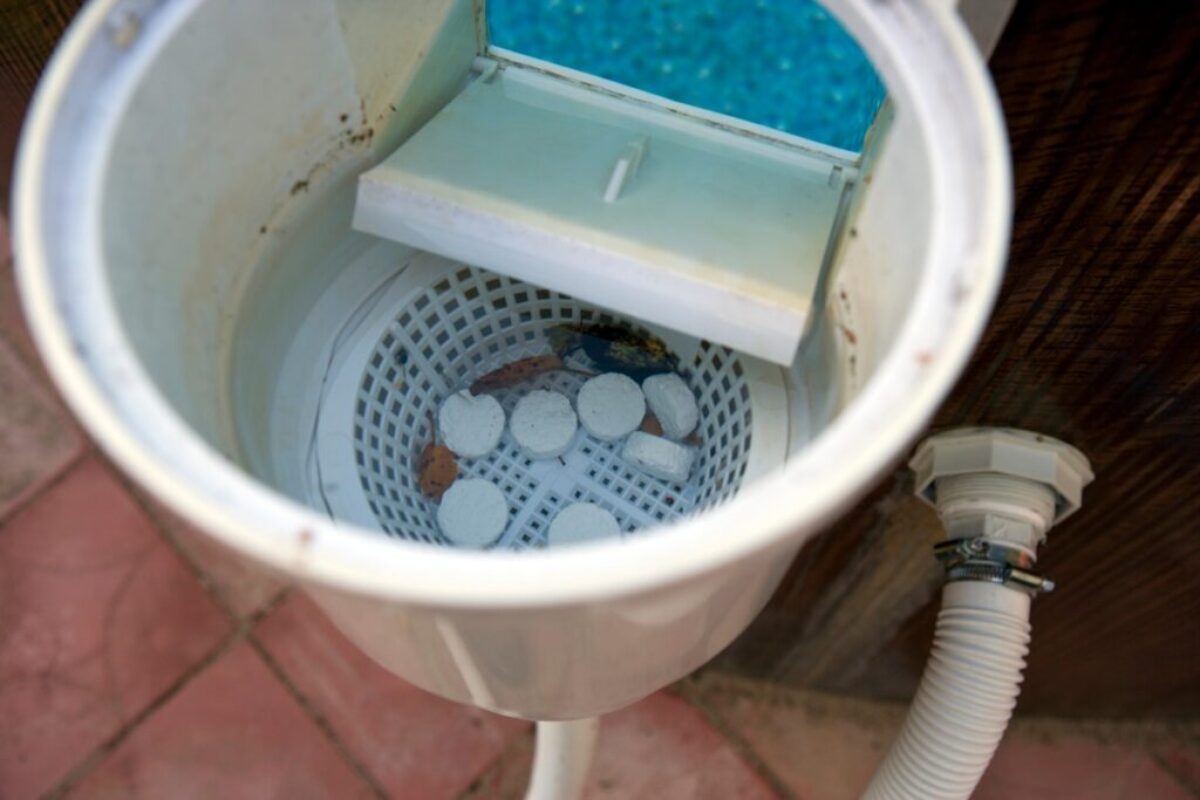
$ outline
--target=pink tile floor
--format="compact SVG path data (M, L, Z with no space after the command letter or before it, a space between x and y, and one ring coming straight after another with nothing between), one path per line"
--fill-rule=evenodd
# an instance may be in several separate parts
M5 232L0 224L0 610L0 798L450 798L520 798L533 748L530 725L445 702L393 678L351 646L303 595L214 544L137 492L105 461L67 414L37 360L15 298ZM605 720L589 790L591 798L793 798L835 800L857 798L899 724L904 709L795 691L710 674L683 682ZM1200 748L1193 729L1023 721L1017 722L976 794L980 798L1136 800L1200 797Z

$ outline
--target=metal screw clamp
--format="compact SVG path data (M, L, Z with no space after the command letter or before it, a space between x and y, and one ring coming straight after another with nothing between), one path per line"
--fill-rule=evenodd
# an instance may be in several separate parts
M1055 583L1033 569L1033 558L1022 550L978 537L945 540L934 545L934 554L945 569L948 581L969 580L985 581L1014 587L1034 592L1050 592L1055 588Z

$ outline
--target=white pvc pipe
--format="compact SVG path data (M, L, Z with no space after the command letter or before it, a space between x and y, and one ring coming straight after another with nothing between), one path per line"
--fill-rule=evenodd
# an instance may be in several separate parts
M864 800L966 800L974 790L1000 742L1016 704L1030 638L1029 614L1031 598L1026 592L987 582L965 581L948 584L944 590L932 652L915 699L899 735L863 796Z
M537 722L535 753L531 779L525 800L576 800L581 797L590 769L599 730L599 717L565 722Z

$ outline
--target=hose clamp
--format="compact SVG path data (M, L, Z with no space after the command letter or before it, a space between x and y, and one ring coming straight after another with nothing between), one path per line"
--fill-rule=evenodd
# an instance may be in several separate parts
M969 537L943 541L934 546L934 555L945 568L948 581L972 580L989 582L1029 591L1033 593L1054 591L1055 583L1034 570L1034 559L1025 551L979 537Z

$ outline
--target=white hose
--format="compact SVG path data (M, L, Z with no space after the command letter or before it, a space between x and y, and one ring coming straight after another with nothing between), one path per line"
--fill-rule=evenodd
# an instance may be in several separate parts
M1030 637L1029 613L1031 596L1019 590L987 582L963 581L948 584L943 593L943 607L939 614L933 647L918 692L900 733L863 796L865 800L964 800L970 797L993 756L1016 705Z
M537 722L535 754L531 781L524 800L576 800L581 797L589 772L598 735L599 718L588 718L580 720L564 722Z

